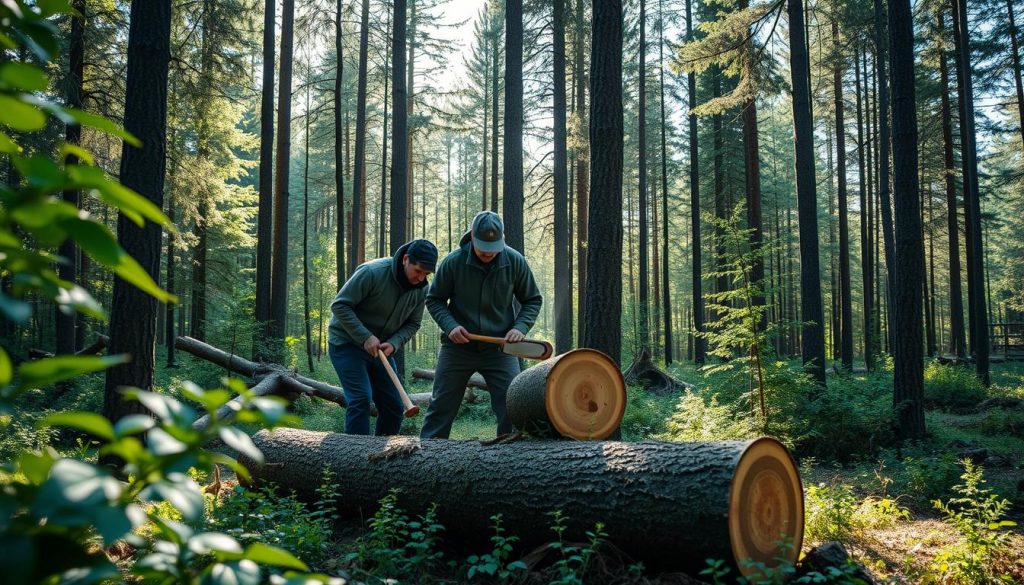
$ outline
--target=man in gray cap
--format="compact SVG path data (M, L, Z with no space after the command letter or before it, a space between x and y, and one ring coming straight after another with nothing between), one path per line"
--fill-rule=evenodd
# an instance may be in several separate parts
M412 240L401 246L392 257L373 260L360 265L345 283L332 303L332 316L329 327L329 356L340 379L347 403L345 433L370 435L369 420L372 400L379 412L376 427L376 435L394 435L399 432L404 410L399 393L378 357L380 351L395 365L392 355L420 328L427 286L427 277L435 268L438 254L435 245L427 240Z
M507 389L520 370L518 358L501 353L499 345L471 341L466 333L502 337L509 342L521 341L534 323L542 305L542 298L531 270L521 253L505 245L502 220L495 212L483 211L475 216L471 230L462 237L459 247L442 260L426 298L427 309L444 333L437 363L431 400L421 431L421 438L448 438L467 384L473 373L479 372L487 382L499 435L508 434L513 430L507 415L505 400ZM520 305L517 312L514 301Z

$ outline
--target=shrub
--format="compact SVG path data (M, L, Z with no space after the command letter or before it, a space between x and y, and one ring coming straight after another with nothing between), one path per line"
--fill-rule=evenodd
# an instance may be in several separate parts
M444 528L437 520L436 506L432 506L424 516L412 521L398 505L398 490L393 490L380 500L378 509L369 523L370 531L356 541L355 550L342 559L351 565L353 569L384 580L402 579L417 582L437 568L444 557L437 547Z
M932 362L926 367L924 375L924 395L927 406L954 411L964 411L973 408L986 397L986 390L979 379L972 372L966 368L941 364L937 362Z
M627 406L620 427L623 441L638 441L659 435L666 430L666 418L665 413L670 407L670 399L659 398L651 395L638 386L628 386L627 391Z
M666 431L658 438L671 441L706 441L751 438L754 434L750 419L745 417L737 417L731 407L719 404L717 395L712 395L707 400L698 393L685 392L680 397L672 414L666 422Z
M963 482L952 489L957 495L944 503L940 499L933 502L934 507L943 514L945 522L953 526L962 538L959 542L943 548L936 554L931 563L931 569L940 575L940 581L944 583L991 583L1013 581L1008 576L995 574L993 570L993 560L1006 551L1009 543L1009 534L1002 530L1017 524L1004 518L1010 507L1010 502L984 488L983 470L965 459L961 462L965 470L961 478Z
M957 458L953 454L947 453L937 457L916 458L909 456L903 459L903 471L894 476L894 487L901 493L907 494L914 499L915 503L922 506L933 500L944 497L950 493L960 474Z
M812 456L824 459L846 462L862 456L874 456L880 448L893 444L895 438L891 401L891 389L882 389L875 387L870 379L865 381L837 378L826 388L817 388L814 398L803 401L794 415L795 419L794 429L796 450L800 456Z
M287 550L314 567L318 566L327 558L332 530L331 517L327 511L333 507L333 501L320 501L310 510L292 494L280 494L270 488L250 490L237 486L223 501L214 505L208 521L212 528L228 534L243 544L262 542Z

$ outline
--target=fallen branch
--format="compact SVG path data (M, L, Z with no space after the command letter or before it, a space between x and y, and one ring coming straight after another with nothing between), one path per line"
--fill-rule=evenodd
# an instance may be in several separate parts
M90 345L77 351L73 355L77 356L92 355L98 354L109 345L109 337L104 335L99 335L97 339ZM28 350L29 358L34 360L54 357L54 353L32 348Z

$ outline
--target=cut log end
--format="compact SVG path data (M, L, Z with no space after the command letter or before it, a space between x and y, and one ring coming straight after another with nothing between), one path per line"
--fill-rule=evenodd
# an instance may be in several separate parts
M551 370L548 380L549 391L545 393L545 407L555 429L564 436L577 439L606 438L620 425L626 406L625 383L616 365L601 352L590 349L580 349L568 353L561 357Z
M739 569L748 578L760 574L759 566L773 566L782 559L792 564L796 563L802 544L804 524L804 507L802 486L795 463L783 445L772 439L761 439L751 443L742 453L731 483L728 513L730 544Z

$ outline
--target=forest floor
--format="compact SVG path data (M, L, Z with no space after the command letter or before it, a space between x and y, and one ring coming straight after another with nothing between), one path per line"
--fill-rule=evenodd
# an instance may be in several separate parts
M839 540L854 558L880 582L903 583L940 582L938 560L964 540L960 534L931 504L936 498L948 502L963 470L958 460L967 455L977 458L984 471L985 487L1010 503L1000 518L1018 523L1003 530L1009 539L993 560L997 574L1024 584L1024 401L1024 364L1008 364L995 367L992 395L1007 399L1011 403L954 411L931 407L927 413L928 438L920 443L873 451L871 455L838 462L797 454L805 489L809 521L803 552L824 541ZM0 457L25 446L55 444L64 452L82 451L69 438L35 431L33 421L54 410L99 411L102 404L102 374L82 379L76 389L53 402L43 393L26 396L23 414L0 441ZM682 396L653 396L631 386L630 401L623 424L623 440L666 439L666 421L682 407ZM599 555L583 582L663 585L700 582L699 576L679 574L642 575L628 570L630 563L613 551ZM479 391L477 403L464 405L454 426L452 439L485 440L496 435L487 393ZM225 371L183 355L178 369L158 369L158 387L171 390L187 378L207 387L215 386ZM335 405L301 397L294 409L307 429L340 432L344 427L344 411ZM858 506L886 497L907 511L907 517L888 523L857 522ZM856 374L834 385L840 393L874 386L882 394L891 390L891 374ZM331 540L340 557L369 528L357 521L338 524ZM672 374L699 387L718 383L691 368L671 368ZM813 512L831 516L841 526L824 536L809 515ZM542 563L522 582L547 583L555 578L552 567ZM316 362L312 377L336 384L336 376L327 359ZM422 415L405 421L402 434L418 436ZM406 387L409 393L430 391L430 381L414 381ZM429 356L416 356L405 367L431 367ZM225 487L235 483L229 472L222 475ZM459 582L439 575L435 582Z

